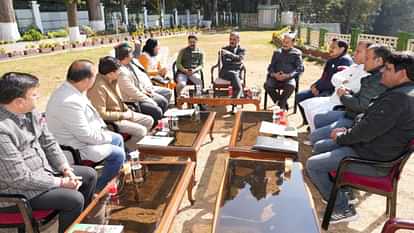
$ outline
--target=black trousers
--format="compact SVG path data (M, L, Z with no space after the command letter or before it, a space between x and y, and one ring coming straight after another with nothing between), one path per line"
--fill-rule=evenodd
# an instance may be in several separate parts
M62 188L57 188L49 190L29 200L29 202L33 210L46 210L53 209L59 211L59 233L63 233L81 213L83 210L90 202L94 193L97 180L97 176L96 172L93 168L82 166L72 166L74 170L74 174L82 177L82 186L77 190ZM2 209L2 211L13 212L19 211L17 207L9 207Z
M272 101L276 104L282 109L288 110L287 107L287 101L290 96L291 96L295 89L296 84L294 79L284 82L277 81L273 79L268 78L264 85L265 89L272 99Z

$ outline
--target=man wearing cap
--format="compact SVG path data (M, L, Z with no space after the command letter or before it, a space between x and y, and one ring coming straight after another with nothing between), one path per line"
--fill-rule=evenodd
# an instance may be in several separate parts
M283 37L282 43L282 47L274 51L271 62L268 67L267 79L264 85L265 89L272 99L275 104L277 103L281 109L288 110L287 101L295 89L296 84L295 80L304 70L302 59L302 55L301 51L293 47L295 39L295 33L285 33ZM283 91L280 93L277 91L279 90Z

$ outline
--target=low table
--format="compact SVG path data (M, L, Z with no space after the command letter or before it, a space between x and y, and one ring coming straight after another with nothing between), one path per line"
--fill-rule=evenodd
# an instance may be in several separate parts
M140 153L140 159L143 160L148 156L152 155L159 156L172 156L187 157L191 159L191 161L197 162L197 155L201 147L203 142L208 134L210 134L210 139L213 140L212 131L214 127L214 122L216 114L215 112L201 111L199 119L195 119L194 116L189 116L179 117L177 130L172 130L172 137L174 137L174 141L170 145L166 146L142 145L138 145L138 149Z
M106 217L109 225L124 225L124 233L154 233L168 233L175 217L178 211L183 198L187 192L189 201L193 204L192 192L193 184L192 180L195 164L192 162L157 162L143 161L141 163L146 171L144 177L144 182L138 185L131 183L125 185L117 201L109 201L105 211L109 212ZM71 227L79 223L92 223L89 218L101 199L106 197L109 189L109 185L99 193L97 198L94 199L75 221ZM138 202L136 199L136 193L138 193Z
M230 140L229 147L229 152L231 157L243 157L261 159L278 159L283 160L286 158L291 158L295 160L297 159L297 153L279 152L260 151L251 148L255 145L257 136L259 136L259 130L261 125L261 121L267 121L272 122L272 112L262 111L243 111L241 112L237 112L233 129Z
M203 94L200 96L181 96L177 98L177 106L181 106L185 103L190 104L201 104L211 106L218 106L237 105L241 105L252 104L256 106L256 110L259 111L260 109L261 98L260 97L254 98L250 97L236 98L232 98L228 96L227 91L216 91L212 96L207 94Z
M288 159L287 161L273 161L241 159L229 158L226 163L225 171L218 195L214 215L212 233L231 233L235 232L242 233L319 233L320 231L318 220L315 212L312 198L309 191L305 185L302 174L302 167L300 163Z

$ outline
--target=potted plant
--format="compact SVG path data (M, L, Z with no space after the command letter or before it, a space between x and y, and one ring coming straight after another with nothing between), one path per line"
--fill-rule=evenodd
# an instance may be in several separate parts
M9 57L8 54L7 54L5 49L4 48L0 48L0 60L5 59Z
M73 41L75 42L71 42L71 47L74 48L80 48L81 47L81 43L78 41Z
M64 49L64 48L63 44L59 42L55 42L52 47L52 50L55 51L59 51Z
M24 52L22 51L11 51L13 52L9 52L8 55L10 57L19 57L24 55Z
M48 53L52 52L52 43L48 43L47 42L39 44L39 52L42 53Z
M25 46L25 50L23 52L25 56L36 54L38 53L38 50L34 44L30 44Z

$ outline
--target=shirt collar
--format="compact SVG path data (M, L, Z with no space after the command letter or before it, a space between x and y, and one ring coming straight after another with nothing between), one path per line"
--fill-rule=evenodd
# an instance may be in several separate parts
M11 119L20 127L22 127L27 119L28 119L29 115L28 114L30 113L24 114L19 114L8 111L7 109L2 106L0 106L0 113L5 115Z

